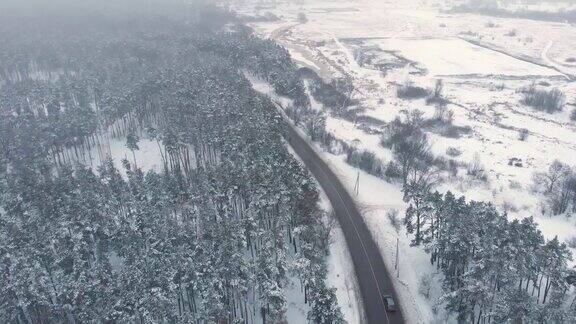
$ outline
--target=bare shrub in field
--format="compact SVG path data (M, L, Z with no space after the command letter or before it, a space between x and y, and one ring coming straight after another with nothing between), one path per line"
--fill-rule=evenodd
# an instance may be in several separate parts
M503 91L506 87L506 85L502 82L492 85L492 89L498 91Z
M400 168L396 162L394 161L389 161L389 162L386 166L384 172L384 177L387 181L391 182L400 180L402 177L402 173Z
M576 122L576 108L574 109L573 109L570 115L570 118L571 120Z
M447 104L447 100L443 97L443 91L444 87L442 79L437 79L435 85L434 89L430 92L430 94L426 99L426 104L430 104L445 105Z
M568 246L569 247L573 249L576 249L576 236L573 236L571 237L567 239L566 238L566 243Z
M405 188L405 193L408 188L416 187L423 188L430 188L437 180L437 176L438 169L435 164L436 160L430 150L431 146L426 135L422 130L424 121L423 112L416 110L409 113L405 112L404 119L397 118L389 124L381 140L381 145L391 149L400 172L401 178Z
M424 120L422 124L422 127L440 135L445 137L452 138L458 138L465 134L468 134L472 132L472 129L468 126L458 126L453 124L454 115L453 110L448 109L445 105L441 104L436 106L436 110L434 115L432 118Z
M359 150L353 147L350 147L347 152L346 158L346 162L351 165L359 168L365 171L370 174L380 177L384 175L385 168L383 162L372 152L364 150Z
M453 121L454 117L454 112L446 107L446 106L441 105L443 106L438 106L436 107L433 119L440 121L444 123L449 123L450 125Z
M513 180L511 182L510 180L509 187L510 189L519 190L523 189L522 188L522 186L520 182Z
M386 214L386 216L392 226L396 232L397 233L398 233L402 226L402 222L399 216L399 213L397 209L390 209Z
M535 191L544 193L546 197L546 202L550 209L553 215L557 215L569 212L576 213L576 170L573 168L555 159L547 172L538 172L533 175L533 186Z
M531 85L520 90L522 94L521 103L534 108L538 110L543 111L550 113L558 112L563 110L564 103L565 97L564 93L560 90L556 88L552 89L541 89L537 88L535 84L531 84Z
M468 175L478 180L485 182L488 180L486 174L484 165L481 163L480 154L476 153L472 162L468 165L467 172Z
M418 286L418 290L420 294L428 300L429 298L430 300L431 291L432 285L431 287L432 279L432 275L430 274L425 274L419 279Z
M457 157L461 155L462 153L458 148L454 147L450 147L446 150L446 154L451 157Z
M519 130L519 133L518 137L520 141L525 141L527 140L529 135L529 131L526 129L524 128Z
M517 206L513 203L509 201L504 201L502 207L506 213L510 213L510 212L514 213L519 211L518 210Z
M402 85L400 85L397 89L397 96L402 99L418 99L427 97L429 95L429 91L427 89L414 85L412 81L407 81Z
M518 33L516 29L513 29L509 31L504 35L510 37L514 37L518 35Z
M381 145L387 148L393 148L397 144L407 139L417 137L421 135L423 126L425 120L422 112L418 110L415 110L411 112L403 111L405 118L402 119L398 117L388 124L381 139Z

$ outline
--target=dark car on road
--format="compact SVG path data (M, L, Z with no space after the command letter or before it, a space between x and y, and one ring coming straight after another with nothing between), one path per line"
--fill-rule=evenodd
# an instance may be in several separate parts
M386 311L391 312L395 312L397 309L397 307L395 302L392 296L388 295L384 295L383 298Z

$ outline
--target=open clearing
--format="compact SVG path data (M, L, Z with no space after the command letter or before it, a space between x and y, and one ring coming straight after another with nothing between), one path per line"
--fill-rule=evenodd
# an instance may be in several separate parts
M473 75L516 76L556 76L560 74L554 70L517 59L505 54L475 45L459 38L389 38L391 39L369 40L366 45L374 44L383 50L393 50L409 60L417 62L426 68L430 75L438 77L444 76Z

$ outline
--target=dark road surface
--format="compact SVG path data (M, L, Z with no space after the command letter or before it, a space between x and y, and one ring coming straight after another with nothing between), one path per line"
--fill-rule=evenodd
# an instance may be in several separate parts
M382 295L392 295L397 303L398 299L390 281L390 276L385 267L379 250L354 202L342 184L328 166L299 134L287 123L286 139L320 184L330 200L345 237L352 259L359 284L365 312L368 323L378 324L399 323L405 323L400 310L393 312L386 312Z

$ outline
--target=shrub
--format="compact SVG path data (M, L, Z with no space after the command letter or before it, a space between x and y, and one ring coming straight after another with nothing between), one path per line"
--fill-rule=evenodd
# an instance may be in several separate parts
M513 29L509 31L504 35L509 37L513 37L517 36L518 33L516 29Z
M571 113L570 116L570 118L571 120L576 122L576 108L574 108Z
M485 25L486 28L495 28L497 25L493 22L487 22Z
M458 162L452 159L450 159L449 161L448 159L447 171L449 172L450 176L455 177L458 175L458 169L459 165Z
M446 154L449 156L453 157L457 157L461 155L463 153L460 150L454 147L450 147L446 150Z
M352 92L355 90L351 80L348 78L340 78L332 80L330 83L327 83L312 70L308 68L300 68L298 71L299 76L303 79L308 80L307 84L314 99L321 103L326 107L334 110L339 114L349 106L355 104L355 102L351 97Z
M386 166L385 170L384 171L384 176L388 181L397 180L402 178L402 172L400 168L396 162L390 161Z
M390 223L397 233L398 233L402 225L401 219L400 219L398 210L396 209L390 209L386 214L386 216Z
M308 20L306 16L303 12L302 12L298 13L298 14L297 18L300 23L306 23Z
M430 299L431 288L432 276L429 274L425 274L420 277L418 285L418 290L421 295L426 299Z
M478 153L476 153L472 162L468 165L467 172L468 175L478 180L485 182L487 181L487 176L485 172L485 169L481 162L480 157Z
M449 138L459 138L463 135L465 134L469 134L472 132L472 128L468 126L458 126L450 124L446 124L442 129L440 129L439 135Z
M529 135L529 131L527 129L523 128L519 130L519 140L521 141L526 141Z
M351 147L347 152L346 161L347 163L371 174L377 176L382 176L384 173L384 169L382 161L376 157L376 155L372 152L364 150L359 150L355 148Z
M513 180L511 182L510 180L509 187L510 189L519 190L523 189L522 188L522 186L520 182Z
M535 191L543 192L547 199L547 203L553 215L559 215L571 210L572 213L576 212L576 170L565 164L555 159L550 166L547 172L534 173L533 178L534 183L533 187Z
M572 237L566 239L566 242L567 246L573 249L576 249L576 236L572 236Z
M558 111L562 111L565 97L563 92L556 88L548 90L546 89L539 89L533 84L521 90L522 94L521 103L525 104L538 110L543 111L550 113L553 113Z
M349 145L343 141L337 138L333 135L327 131L323 131L319 139L320 145L330 153L333 154L338 155L348 151Z
M440 105L442 106L436 106L435 112L433 118L436 120L451 124L453 121L454 116L454 112L446 107L447 106Z
M449 110L443 105L437 105L436 108L435 114L433 118L424 120L421 125L422 127L438 134L445 137L452 138L460 138L462 135L472 133L472 128L468 126L457 126L452 124L453 120L453 111Z
M403 120L398 117L388 124L381 139L381 145L387 148L391 148L395 145L404 141L407 139L421 136L424 122L423 114L420 110L415 110L410 113L405 112L405 120Z
M548 87L552 85L547 81L543 80L542 80L538 82L538 85L545 87Z
M511 213L510 212L514 213L518 212L518 209L514 203L508 201L504 201L502 206L503 210L507 213Z
M323 113L311 113L306 116L304 123L304 128L306 132L311 138L313 141L317 141L322 138L323 134L325 133L326 117L321 114Z
M500 83L493 85L493 89L497 91L502 91L506 88L504 83L500 82L502 83Z
M426 99L426 104L434 104L445 105L447 102L447 100L443 98L442 94L443 90L443 83L442 79L437 79L439 80L436 80L435 86L432 92Z
M576 58L574 57L568 57L570 58L566 58L565 62L570 63L576 63Z
M424 98L428 96L429 95L429 91L428 90L421 87L416 86L411 82L409 81L402 85L397 88L397 95L399 98L406 99L415 99Z

